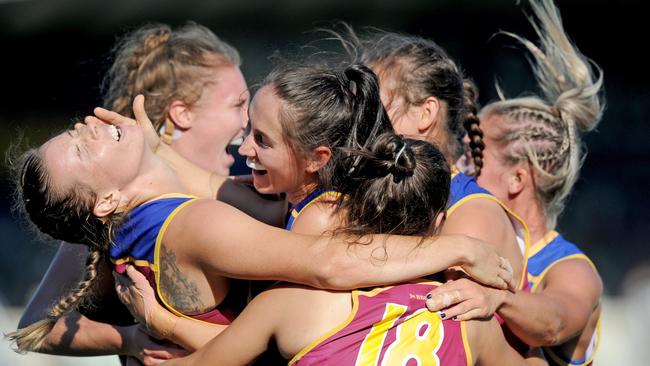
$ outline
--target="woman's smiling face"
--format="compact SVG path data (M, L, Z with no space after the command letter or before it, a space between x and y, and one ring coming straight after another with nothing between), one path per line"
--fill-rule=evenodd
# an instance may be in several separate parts
M116 126L92 121L88 124L80 123L75 124L74 128L59 135L47 142L39 149L51 179L52 188L61 192L80 186L86 187L96 194L112 189L122 189L135 179L140 173L144 155L150 153L145 143L144 137L139 127L135 125L122 125Z
M191 125L172 146L176 147L180 154L199 166L223 176L228 176L230 167L234 164L234 158L228 151L228 147L231 142L242 136L247 123L246 109L248 105L249 96L245 80L238 66L229 65L212 68L208 83L204 87L200 99L188 108L191 121Z
M304 188L306 184L310 183L310 176L305 170L304 160L298 156L287 142L280 120L280 114L283 102L275 93L272 85L266 85L257 92L252 100L249 112L251 132L247 136L239 150L240 154L247 158L247 165L253 169L254 186L259 192L268 194L285 192L290 195Z

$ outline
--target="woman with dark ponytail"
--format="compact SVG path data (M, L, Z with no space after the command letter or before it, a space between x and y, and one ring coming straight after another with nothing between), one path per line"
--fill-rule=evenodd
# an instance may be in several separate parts
M483 165L483 136L477 115L477 90L473 83L464 77L459 67L438 44L420 37L392 33L378 32L359 38L352 33L353 42L358 46L361 60L379 76L383 101L395 131L406 136L431 142L438 146L452 167L451 195L446 223L442 229L442 233L463 233L486 241L494 245L499 253L511 261L519 288L527 287L525 254L528 246L528 234L524 223L501 202L477 184L474 176L479 176ZM475 169L472 176L460 172L452 165L463 155L463 138L468 138Z
M490 316L495 311L502 317L517 336L529 344L544 346L545 357L554 365L587 365L592 363L599 341L602 282L594 265L584 253L555 230L558 218L577 178L584 155L580 134L596 128L605 106L602 97L603 75L599 67L585 57L568 38L563 28L559 11L551 0L531 0L533 15L531 21L539 37L539 46L517 34L505 33L525 47L529 54L535 76L544 94L499 100L482 108L481 117L485 132L487 157L479 183L491 191L528 223L533 244L528 262L531 293L518 291L513 293L474 286L470 281L459 281L439 288L431 301L433 310L438 310L441 297L457 290L462 295L454 298L459 304L446 311L465 318Z
M240 148L240 153L247 157L247 162L253 170L254 187L261 193L274 193L285 192L292 207L291 215L286 226L288 230L312 234L320 234L338 225L333 203L337 200L339 188L348 178L334 173L345 170L353 174L359 157L349 157L348 149L363 149L381 133L392 130L378 95L378 85L375 75L367 68L358 64L337 70L323 65L295 65L287 64L272 71L263 84L250 108L251 132Z

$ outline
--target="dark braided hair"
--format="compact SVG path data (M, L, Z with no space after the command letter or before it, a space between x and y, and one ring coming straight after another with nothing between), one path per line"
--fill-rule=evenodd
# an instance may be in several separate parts
M477 177L479 176L483 165L483 150L486 148L483 140L483 132L479 126L480 120L477 114L478 110L477 100L478 96L478 91L474 83L467 79L464 79L464 101L466 112L464 120L464 127L467 133L469 140L469 147L473 160L474 170L473 175Z

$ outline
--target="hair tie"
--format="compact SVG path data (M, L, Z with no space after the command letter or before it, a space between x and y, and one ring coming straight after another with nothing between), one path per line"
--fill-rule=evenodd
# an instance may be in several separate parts
M399 151L396 156L394 161L394 165L397 165L399 159L401 155L405 150L406 146L406 143L404 143Z

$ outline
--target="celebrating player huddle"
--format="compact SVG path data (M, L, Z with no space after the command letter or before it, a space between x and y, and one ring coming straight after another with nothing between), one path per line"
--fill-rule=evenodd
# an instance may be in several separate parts
M120 354L122 362L171 365L216 364L234 365L288 363L298 365L590 365L599 344L601 280L591 260L554 229L578 175L583 156L580 133L594 129L602 116L602 71L582 55L565 35L557 7L549 0L530 0L538 44L515 34L503 33L526 48L542 94L496 101L478 109L476 87L437 43L417 36L375 31L358 34L348 27L343 34L331 31L355 57L335 65L312 56L309 61L287 60L268 75L251 98L241 73L239 53L204 27L193 23L174 30L164 25L146 26L129 34L116 46L114 63L109 72L104 105L73 128L26 152L19 164L18 188L26 215L41 232L64 242L11 338L19 350L72 355ZM252 173L248 177L226 177L234 159L226 149L235 142ZM70 293L45 290L71 288L83 271L84 280Z

